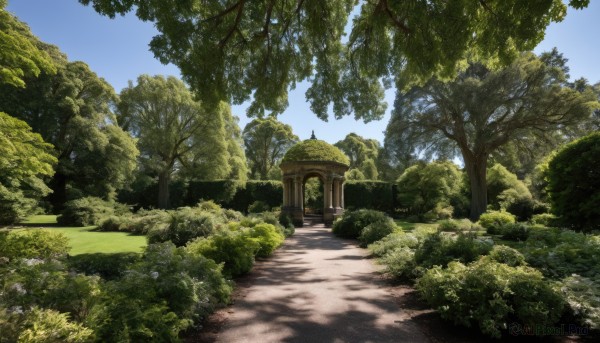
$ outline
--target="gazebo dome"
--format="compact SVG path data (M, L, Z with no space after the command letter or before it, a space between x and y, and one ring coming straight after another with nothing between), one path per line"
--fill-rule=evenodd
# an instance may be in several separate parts
M282 159L282 164L293 162L315 162L319 161L328 162L334 162L349 166L349 159L340 149L324 141L315 139L307 139L290 148Z

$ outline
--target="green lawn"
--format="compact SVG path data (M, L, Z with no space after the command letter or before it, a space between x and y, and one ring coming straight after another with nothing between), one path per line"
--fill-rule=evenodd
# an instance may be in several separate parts
M399 220L394 220L397 225L402 228L403 231L409 232L413 230L418 226L419 227L424 227L433 228L437 227L438 223L416 223Z
M44 229L55 232L60 232L69 238L71 248L70 255L76 255L88 253L109 253L132 252L141 252L147 244L145 236L133 235L123 232L103 232L93 231L95 227L91 226L87 227L60 227L50 226L44 227L47 225L56 225L56 216L50 215L36 215L28 218L21 224L26 224L33 229L38 229L32 226L37 225Z

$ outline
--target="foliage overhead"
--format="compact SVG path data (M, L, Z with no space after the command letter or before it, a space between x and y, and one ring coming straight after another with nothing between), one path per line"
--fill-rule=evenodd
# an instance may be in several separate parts
M262 119L255 119L246 125L243 132L243 136L246 153L250 167L251 175L256 178L267 179L270 171L277 166L279 162L290 147L297 143L299 139L293 132L291 126L283 123L272 117Z
M494 72L480 64L474 63L454 81L445 82L434 78L422 86L414 87L406 92L398 92L394 109L387 133L405 137L411 152L419 151L426 156L462 157L470 183L471 197L471 217L474 221L487 207L486 186L486 174L488 159L491 154L510 142L533 136L543 137L563 128L576 125L587 120L598 106L597 97L589 87L579 91L563 85L564 73L530 53L525 53L506 68Z
M315 139L307 139L297 144L290 148L282 159L282 163L305 161L328 161L340 163L345 165L349 165L349 159L336 147L324 141Z
M0 84L6 84L15 87L25 88L25 77L37 77L43 71L50 73L55 73L56 69L49 55L44 51L37 48L40 42L31 32L27 25L5 10L7 4L7 0L0 0Z
M238 104L253 98L249 115L262 115L266 111L281 113L288 105L288 90L301 81L308 80L312 83L306 94L312 110L322 119L327 119L330 104L336 118L351 114L366 121L383 117L386 106L383 102L384 88L390 87L393 81L402 86L407 82L424 80L432 76L450 77L459 68L465 55L469 54L483 60L494 59L506 64L520 51L532 50L543 38L546 27L553 21L561 21L566 14L567 5L559 0L525 1L515 0L457 1L436 0L432 1L415 0L403 1L371 0L360 3L356 0L302 0L256 1L234 0L223 1L131 0L79 0L84 5L92 5L99 13L112 17L134 11L141 20L153 22L160 33L150 41L150 48L160 61L177 65L186 81L209 108L222 101ZM590 0L570 0L570 7L579 8L587 6ZM351 34L346 39L345 28L352 16Z

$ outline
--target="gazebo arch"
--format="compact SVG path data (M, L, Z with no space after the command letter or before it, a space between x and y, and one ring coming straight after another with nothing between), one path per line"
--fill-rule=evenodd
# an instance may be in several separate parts
M331 225L336 217L343 213L344 205L343 185L344 187L344 174L349 168L348 158L337 148L326 142L316 139L313 134L312 138L297 144L288 150L280 165L283 176L283 203L282 212L290 215L296 226L302 226L304 221L304 186L307 179L314 176L318 177L323 183L323 201L324 205L323 212L323 219L326 225Z

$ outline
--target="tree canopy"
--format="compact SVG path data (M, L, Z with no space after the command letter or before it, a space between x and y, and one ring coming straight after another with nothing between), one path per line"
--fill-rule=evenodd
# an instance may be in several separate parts
M471 196L471 218L475 219L487 209L486 180L487 165L490 154L511 142L533 136L543 137L560 129L576 125L581 121L587 120L598 105L595 94L588 88L579 91L563 85L564 74L530 53L525 53L507 67L498 71L492 71L480 64L474 63L454 81L444 82L437 79L430 80L423 86L414 87L407 92L398 92L395 105L387 132L409 138L407 151L416 150L425 156L432 155L447 157L462 156L470 182Z
M132 11L142 20L153 22L160 33L150 41L150 48L160 62L177 64L185 80L208 108L222 101L238 104L253 99L249 115L260 115L268 111L280 114L288 105L288 90L304 79L313 83L306 95L313 111L322 119L327 119L330 104L336 118L351 114L366 121L380 118L384 115L383 90L395 83L401 87L413 81L425 80L432 76L452 77L467 55L486 60L494 60L506 64L517 56L518 51L531 50L541 41L550 22L563 20L567 7L561 0L524 1L518 0L484 0L480 1L410 0L405 1L367 0L360 4L358 0L284 0L262 1L229 0L225 1L131 0L80 0L82 4L91 5L100 13L112 17ZM589 0L569 0L569 6L582 8L588 5ZM345 28L351 16L352 24L350 36L345 38Z
M264 180L268 178L269 173L273 168L277 168L280 161L289 148L298 142L299 138L293 133L291 126L283 123L272 117L262 119L255 119L248 123L244 129L243 134L244 143L246 150L246 154L250 168L251 176Z
M52 57L56 73L51 74L43 72L37 77L24 77L27 88L17 88L7 84L0 85L0 110L26 122L49 143L53 144L58 163L50 187L54 190L49 199L57 211L67 199L90 195L110 199L116 195L116 190L122 187L128 182L135 167L137 152L133 139L116 125L116 119L111 110L117 99L113 89L105 80L99 77L83 62L71 62L54 46L40 43L40 48Z
M7 4L7 0L0 0L0 84L7 84L16 87L25 87L25 77L38 76L42 70L48 73L54 73L56 70L50 56L44 51L38 48L39 41L30 31L29 27L4 9Z
M0 112L0 224L11 224L26 213L32 208L36 206L36 200L49 193L50 189L44 184L42 178L52 176L54 172L53 165L58 161L52 154L52 145L44 142L40 135L33 132L27 123Z
M195 100L186 85L180 80L174 77L140 75L135 86L131 81L127 88L123 89L120 96L119 111L120 122L138 139L138 147L141 153L140 157L144 170L158 176L159 189L158 204L160 208L169 208L169 184L172 174L178 170L192 171L201 179L226 178L231 171L228 162L228 149L225 131L225 118L231 116L229 106L223 104L216 108L213 113L206 112L201 103Z

